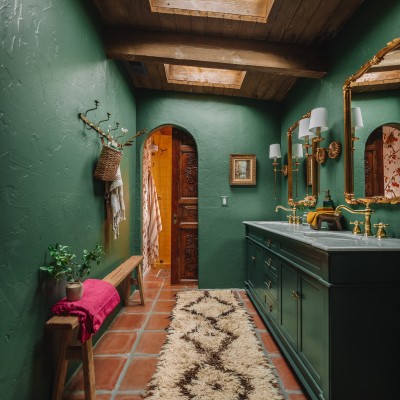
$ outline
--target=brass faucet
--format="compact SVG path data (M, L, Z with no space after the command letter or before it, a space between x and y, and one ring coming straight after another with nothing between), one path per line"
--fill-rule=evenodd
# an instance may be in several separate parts
M374 224L373 226L378 228L378 230L376 234L376 236L378 239L385 238L387 237L386 233L385 228L389 226L389 224L385 224L381 222L377 224Z
M300 223L300 219L296 214L297 209L295 205L291 208L287 208L281 205L278 205L275 210L275 212L278 212L279 209L281 209L285 211L289 211L292 212L292 215L289 215L288 218L288 222L290 223L294 223L298 224Z
M351 213L354 214L363 214L365 218L365 235L370 236L372 236L371 229L371 216L375 211L370 208L369 203L366 203L366 208L362 210L355 210L347 206L343 205L339 205L335 210L335 215L340 215L340 214L339 210L342 209L346 210Z

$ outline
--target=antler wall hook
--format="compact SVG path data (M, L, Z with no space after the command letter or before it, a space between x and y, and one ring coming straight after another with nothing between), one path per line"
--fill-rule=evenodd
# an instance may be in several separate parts
M82 120L83 119L82 117L86 118L88 112L95 110L98 108L99 102L98 100L95 100L95 107L90 109L86 110L84 114L80 113L79 116ZM88 124L86 124L86 129L89 130L94 129Z
M98 122L97 126L100 127L100 124L104 122L109 121L111 114L112 113L107 112L107 119L102 120Z

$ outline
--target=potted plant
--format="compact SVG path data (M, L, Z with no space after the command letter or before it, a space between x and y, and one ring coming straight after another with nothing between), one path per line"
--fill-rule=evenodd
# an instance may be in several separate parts
M82 263L78 263L72 260L76 257L70 250L69 246L61 245L57 243L55 246L51 245L48 247L50 254L55 260L48 265L40 266L40 270L45 271L53 280L58 281L64 277L67 279L66 291L67 301L76 301L81 299L83 290L82 278L90 274L91 269L91 265L94 261L98 265L101 257L104 253L102 246L97 243L92 251L83 250Z

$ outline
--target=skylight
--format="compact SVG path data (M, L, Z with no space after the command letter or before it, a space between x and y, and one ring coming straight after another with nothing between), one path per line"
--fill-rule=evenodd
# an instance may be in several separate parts
M202 17L209 17L258 22L266 22L272 6L275 0L149 0L150 6L152 12L163 13L187 15Z
M202 86L222 87L234 89L240 89L244 79L246 71L241 71L200 67L166 64L164 64L167 80L169 83Z

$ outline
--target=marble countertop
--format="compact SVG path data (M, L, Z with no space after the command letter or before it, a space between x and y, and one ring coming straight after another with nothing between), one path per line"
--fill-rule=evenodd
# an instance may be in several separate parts
M379 239L362 235L355 235L348 231L313 230L309 225L290 224L283 221L245 221L242 223L252 226L293 239L298 241L326 251L400 251L400 239L390 238Z

